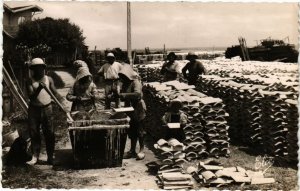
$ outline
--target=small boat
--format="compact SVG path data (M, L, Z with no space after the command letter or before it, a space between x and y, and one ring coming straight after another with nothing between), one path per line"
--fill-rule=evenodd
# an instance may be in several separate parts
M254 47L250 48L245 47L248 52L250 61L251 60L262 61L276 61L283 62L296 63L298 60L298 52L295 47L295 45L287 43L282 40L276 40L269 38L267 39L263 39L260 44ZM227 58L231 58L236 56L240 56L241 57L243 61L248 60L247 57L243 56L242 47L241 45L237 45L227 48L227 49L225 53L225 57Z

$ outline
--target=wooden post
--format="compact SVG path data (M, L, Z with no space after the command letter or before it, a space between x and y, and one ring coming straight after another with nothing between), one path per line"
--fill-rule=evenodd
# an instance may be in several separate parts
M132 62L132 58L131 43L131 17L130 2L127 2L127 50L129 62L130 65L134 64Z
M96 50L97 46L95 46L94 51L94 63L97 64Z
M239 40L240 45L242 53L243 58L244 62L246 59L244 49L244 47L241 36L238 40Z

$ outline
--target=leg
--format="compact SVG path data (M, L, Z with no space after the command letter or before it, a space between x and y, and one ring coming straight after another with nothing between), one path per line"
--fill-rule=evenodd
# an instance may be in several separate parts
M143 121L140 121L138 124L138 137L140 148L140 152L143 152L144 150L144 137L145 133L143 123Z
M136 157L136 150L135 152L138 137L136 132L135 125L136 127L134 120L131 120L130 122L130 126L128 130L128 137L129 137L131 141L130 150L129 152L125 153L123 158L125 159L134 158Z
M112 91L115 95L119 95L120 93L120 89L119 82L117 81L115 82L113 82L112 87ZM116 98L114 99L115 103L115 108L119 108L120 106L120 99L118 98Z
M52 115L53 115L52 109L52 105L47 106L49 107L43 108L42 115L43 119L42 126L43 133L45 137L46 148L47 154L47 162L50 164L54 163L53 162L53 157L55 146L55 139L53 123L53 119Z
M105 84L105 109L110 109L111 108L110 99L109 100L108 96L111 92L111 86L109 84Z
M137 159L139 160L143 160L145 158L144 147L144 134L145 134L143 125L143 121L139 121L138 124L138 128L137 126L138 132L138 137L140 148L140 150L138 154L137 155Z
M41 144L40 130L41 112L39 108L35 107L29 106L28 113L28 117L29 133L31 140L31 147L33 156L31 161L30 161L27 163L33 165L36 164L38 161L39 156L40 152Z
M137 143L137 138L135 137L133 138L131 138L131 145L130 152L134 153L137 151L135 151Z

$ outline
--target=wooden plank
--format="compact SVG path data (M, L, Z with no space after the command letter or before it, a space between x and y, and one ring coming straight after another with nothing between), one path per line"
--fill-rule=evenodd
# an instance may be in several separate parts
M273 178L252 178L251 181L252 186L254 184L268 184L275 183L275 179Z
M174 185L179 186L190 185L193 183L189 180L181 181L165 181L167 180L163 181L163 185L168 186L176 186Z
M168 123L167 126L171 129L176 129L180 128L180 123Z
M113 111L118 113L125 112L129 112L134 111L134 108L132 107L125 107L123 108L114 108Z
M172 172L170 173L162 173L163 179L165 180L174 181L187 180L191 180L192 176L191 178L191 175L187 174L183 174L179 172Z
M129 128L129 125L94 125L92 126L76 127L70 127L68 128L69 132L71 130L95 130L110 129L116 129Z
M245 182L251 182L251 178L249 177L245 177L241 175L231 175L232 179L236 182L238 183Z
M14 84L9 74L4 66L3 67L3 78L9 89L12 93L14 97L19 104L26 115L29 113L27 113L28 111L28 106L26 102L22 96L20 94Z

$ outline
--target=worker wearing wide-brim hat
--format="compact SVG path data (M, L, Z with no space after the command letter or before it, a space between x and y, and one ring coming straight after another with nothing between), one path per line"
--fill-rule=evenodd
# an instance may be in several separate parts
M174 52L170 52L167 56L167 61L164 63L160 72L164 77L163 81L168 81L177 80L178 76L179 72L180 74L179 67L179 63L176 61L177 57L175 53Z
M202 63L196 59L198 59L198 56L193 52L189 52L186 58L189 62L182 68L182 73L184 77L184 78L188 80L188 84L191 85L196 85L199 75L206 74L206 70ZM187 73L188 70L188 75Z
M45 137L46 148L47 154L47 161L49 164L53 164L53 160L55 141L54 131L53 124L53 115L51 101L52 101L51 97L44 88L48 88L55 96L62 103L64 99L58 93L54 85L53 79L45 74L46 65L44 61L40 58L33 58L29 67L31 74L31 78L27 83L27 90L30 101L29 100L28 116L29 132L31 140L32 152L33 153L32 160L27 163L33 165L38 162L41 148L40 127L42 128L43 133Z
M111 105L111 101L115 101L115 107L119 107L120 102L119 98L116 98L115 95L118 95L120 91L119 76L118 74L122 67L121 63L115 61L116 59L114 54L112 53L108 53L106 57L106 58L108 62L102 66L98 72L98 75L103 78L104 83L105 95L105 109L110 109Z
M176 128L172 129L168 128L167 130L166 139L175 138L179 141L183 141L185 139L185 135L183 129L187 123L187 116L181 110L183 106L182 102L178 99L177 98L170 101L168 110L164 115L162 118L163 123L166 125L169 123L180 123L180 128Z

